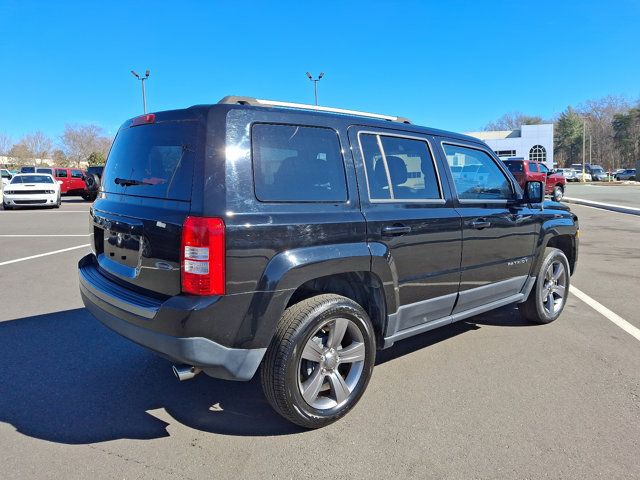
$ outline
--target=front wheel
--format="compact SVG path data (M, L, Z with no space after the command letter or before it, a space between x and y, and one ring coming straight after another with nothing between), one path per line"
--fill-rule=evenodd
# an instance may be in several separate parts
M261 379L265 396L275 411L290 421L305 428L317 428L325 426L339 419L352 409L361 397L369 382L375 361L375 335L368 316L361 306L348 298L332 294L323 294L304 300L288 308L281 319L278 329L266 353L261 370Z
M554 248L546 248L544 254L544 258L540 268L533 288L525 302L518 305L521 313L526 319L534 323L547 324L557 319L565 306L570 284L570 270L568 260L561 250Z

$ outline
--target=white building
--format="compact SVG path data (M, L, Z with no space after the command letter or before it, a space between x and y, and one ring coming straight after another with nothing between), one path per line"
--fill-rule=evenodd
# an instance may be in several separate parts
M496 153L503 160L514 157L529 160L543 161L550 169L554 167L553 146L553 124L541 124L539 125L522 125L520 129L504 131L494 131L468 132L467 134L485 141Z

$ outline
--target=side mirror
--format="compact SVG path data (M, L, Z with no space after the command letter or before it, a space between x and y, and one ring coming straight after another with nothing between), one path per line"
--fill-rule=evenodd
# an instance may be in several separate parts
M525 183L524 196L524 201L527 203L542 203L544 200L544 190L542 182L534 181L529 181Z
M61 180L59 180L56 182L60 185L64 184L63 183Z

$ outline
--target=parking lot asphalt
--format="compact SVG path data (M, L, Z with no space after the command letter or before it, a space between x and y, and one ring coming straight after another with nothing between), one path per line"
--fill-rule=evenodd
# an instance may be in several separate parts
M150 478L453 478L640 478L640 342L572 294L560 319L546 327L526 324L512 305L396 344L393 348L380 352L370 385L359 405L345 418L322 430L305 431L287 423L270 410L256 379L247 383L224 382L201 375L189 382L178 383L171 374L170 364L104 328L82 308L77 282L76 261L90 250L86 247L13 263L5 262L86 244L88 237L18 237L6 235L86 235L88 203L65 202L60 210L0 212L0 294L0 478ZM640 249L637 241L640 227L637 217L572 205L581 222L581 252L573 285L636 326L640 326L636 306L640 293Z
M599 202L632 207L636 208L640 208L640 184L631 184L607 185L607 182L596 182L588 184L569 183L566 188L566 196Z

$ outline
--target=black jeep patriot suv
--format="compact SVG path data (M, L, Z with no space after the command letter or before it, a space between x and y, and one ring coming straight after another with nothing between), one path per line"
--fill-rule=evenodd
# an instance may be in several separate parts
M273 409L294 423L310 428L321 427L345 415L361 398L371 376L377 349L390 347L393 342L509 304L518 303L522 314L532 322L549 323L563 311L578 252L578 219L562 203L544 202L541 182L528 182L523 189L485 143L467 136L416 126L399 117L228 96L217 104L144 115L125 122L118 132L107 161L98 198L91 208L93 251L79 262L80 291L87 309L109 328L175 362L174 372L182 381L202 372L221 379L250 380L259 369L264 391Z

